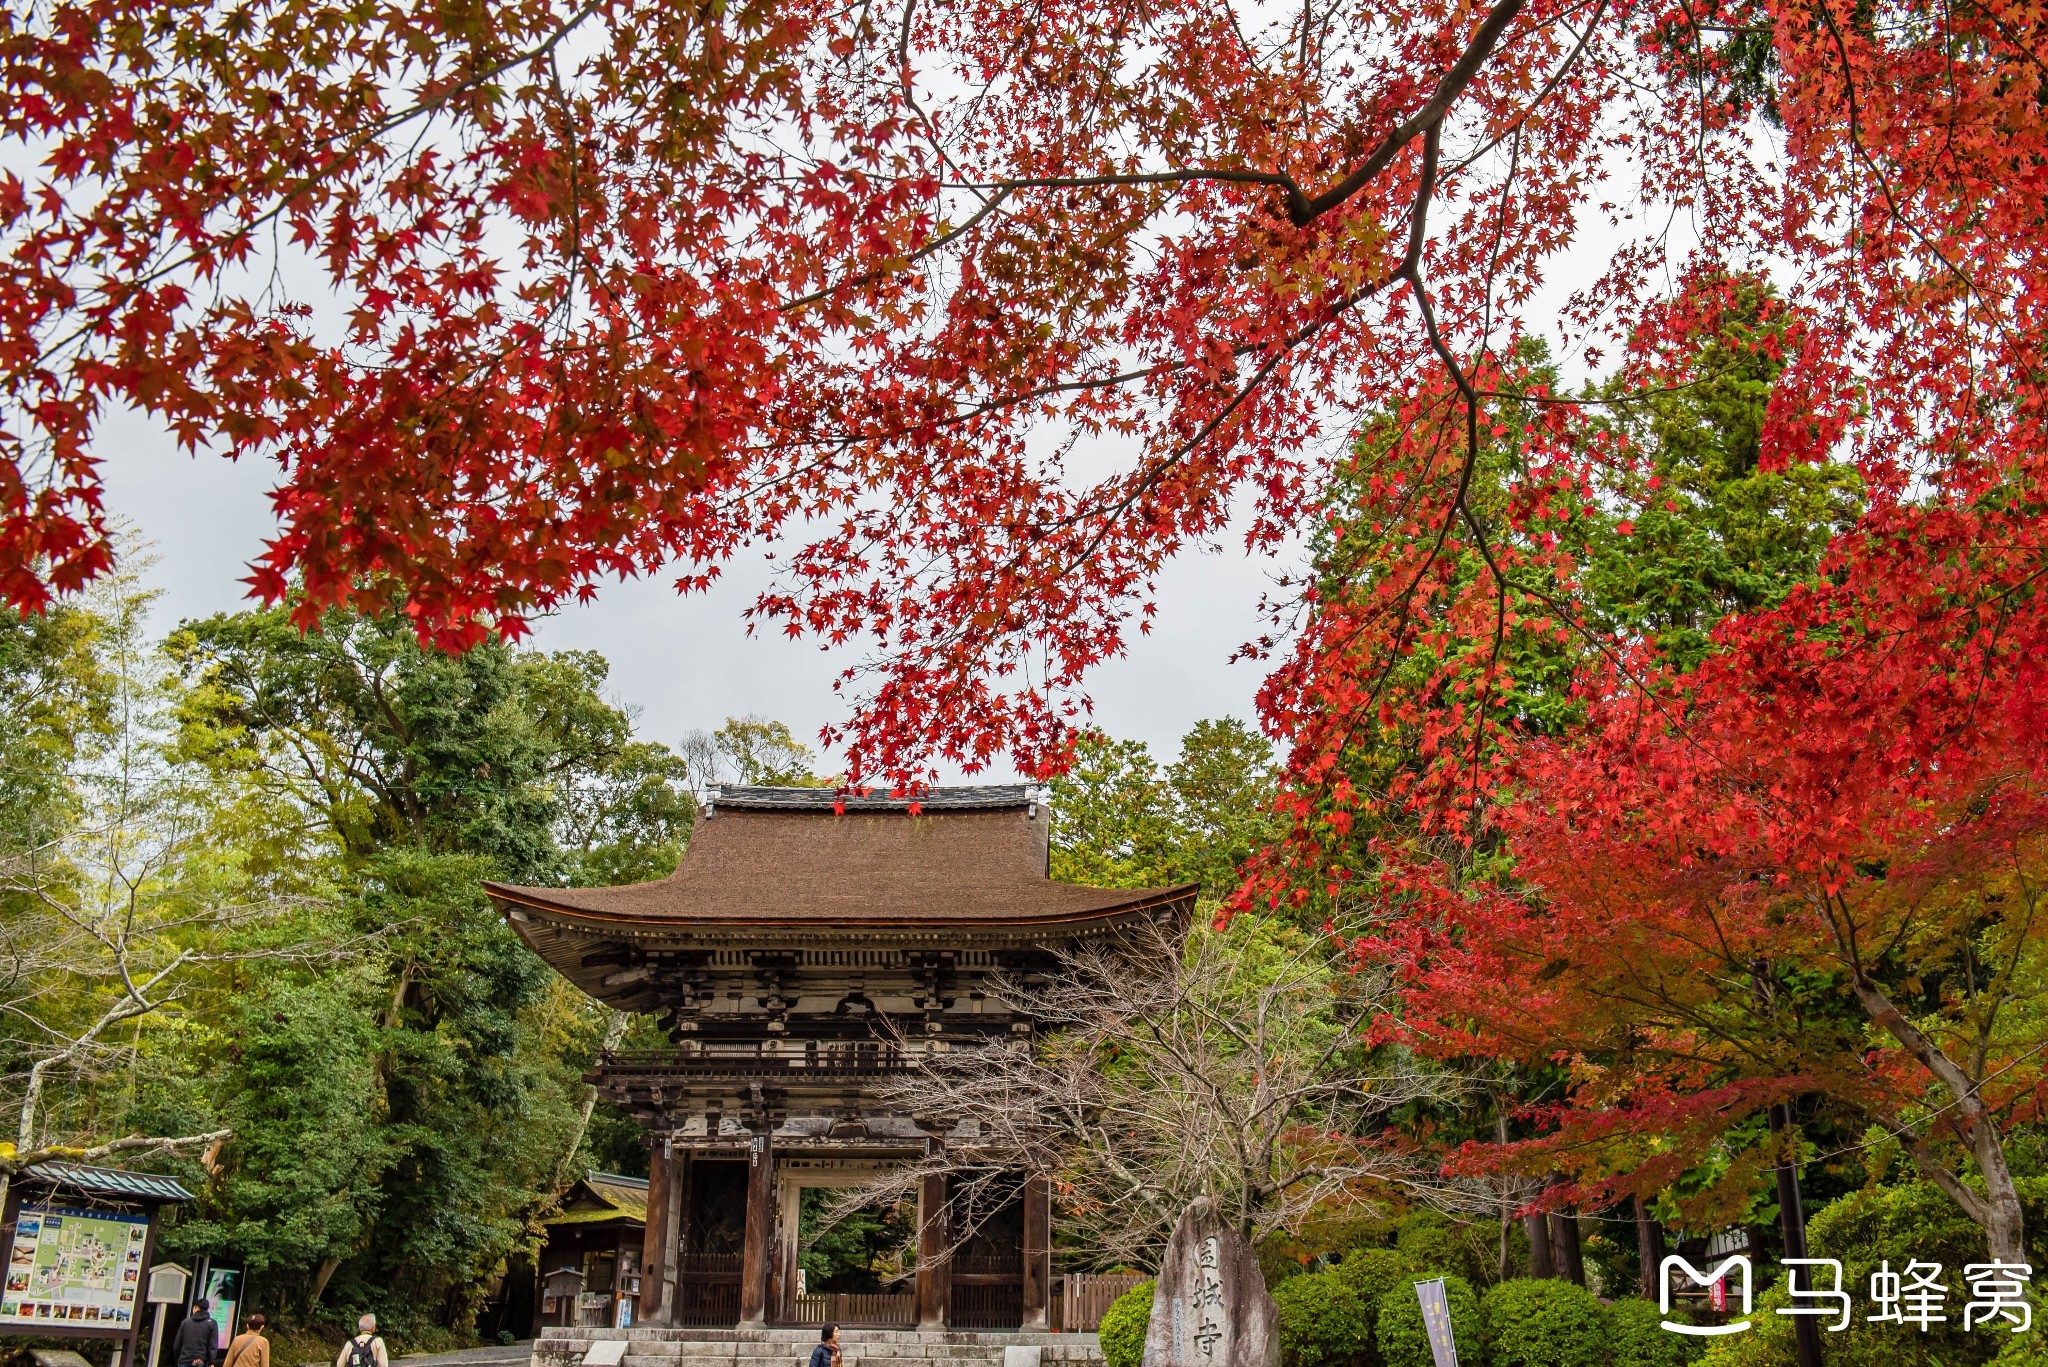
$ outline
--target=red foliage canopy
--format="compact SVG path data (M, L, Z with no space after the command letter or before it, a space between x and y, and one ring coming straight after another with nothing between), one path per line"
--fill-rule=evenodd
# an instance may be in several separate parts
M1704 260L1777 266L1811 316L1769 444L1777 460L1848 443L1888 499L1968 499L2034 449L2040 367L2043 14L2014 0L1953 12L1738 0L1684 7L1591 0L1382 0L1271 11L1169 1L1141 6L554 3L334 6L310 0L60 0L0 19L8 270L0 282L0 584L27 608L108 565L92 437L110 404L146 408L190 446L279 462L279 529L252 580L268 599L301 581L306 608L401 595L425 636L455 647L624 575L680 564L691 586L749 538L809 536L762 610L794 632L878 643L847 734L854 774L916 776L929 761L1057 763L1085 670L1141 630L1162 558L1245 513L1252 544L1274 545L1301 526L1359 407L1439 406L1469 395L1509 339L1561 320L1594 355L1651 309L1681 232ZM1274 704L1276 722L1302 728L1308 778L1399 625L1397 592L1342 650L1318 627ZM1444 539L1483 541L1452 480L1418 478L1416 570ZM1532 319L1546 273L1609 250L1599 282ZM1557 442L1551 457L1559 489L1599 450Z

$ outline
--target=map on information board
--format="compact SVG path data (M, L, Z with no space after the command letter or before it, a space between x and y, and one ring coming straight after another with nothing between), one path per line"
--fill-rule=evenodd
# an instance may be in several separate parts
M7 1272L4 1297L0 1297L0 1325L34 1324L38 1327L125 1330L131 1323L141 1284L143 1255L149 1228L148 1219L115 1212L24 1204L20 1210Z

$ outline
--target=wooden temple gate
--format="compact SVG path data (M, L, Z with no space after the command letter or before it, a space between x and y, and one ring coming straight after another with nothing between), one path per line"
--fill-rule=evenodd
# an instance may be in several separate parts
M1013 1199L969 1222L956 1221L948 1176L925 1175L917 1199L917 1258L908 1286L872 1294L800 1294L796 1284L798 1203L804 1187L855 1185L878 1165L916 1161L936 1148L971 1166L973 1137L954 1136L949 1118L899 1114L886 1103L887 1083L940 1051L968 1050L1035 1031L1029 1014L1004 1009L986 988L994 976L1013 986L1043 980L1060 945L1161 917L1183 922L1193 908L1194 886L1122 891L1056 883L1048 877L1049 813L1035 790L1016 786L930 789L916 802L796 788L716 788L676 874L659 882L593 890L485 885L522 939L574 984L612 1007L659 1015L670 1046L606 1054L590 1079L645 1126L651 1148L648 1220L635 1322L701 1327L839 1322L969 1329L1052 1328L1052 1209L1044 1181L1019 1176Z

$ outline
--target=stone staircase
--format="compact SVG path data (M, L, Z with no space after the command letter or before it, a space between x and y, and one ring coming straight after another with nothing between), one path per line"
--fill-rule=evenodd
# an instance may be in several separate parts
M804 1367L818 1338L815 1329L777 1328L747 1330L650 1327L619 1329L548 1326L534 1343L531 1367L578 1367L593 1342L623 1339L627 1344L621 1367ZM1022 1353L1006 1363L1006 1348L1037 1349L1037 1367L1103 1367L1098 1337L1091 1333L932 1331L846 1328L841 1329L842 1367L1034 1367Z

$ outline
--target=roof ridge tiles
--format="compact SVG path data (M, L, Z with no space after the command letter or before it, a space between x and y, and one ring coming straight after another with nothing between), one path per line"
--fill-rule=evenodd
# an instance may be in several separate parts
M1027 809L1044 800L1043 790L1036 785L1019 783L994 785L950 785L927 788L914 793L895 793L881 786L846 791L832 786L716 785L708 790L709 804L714 813L720 809L793 811L828 813L882 811L945 811Z

